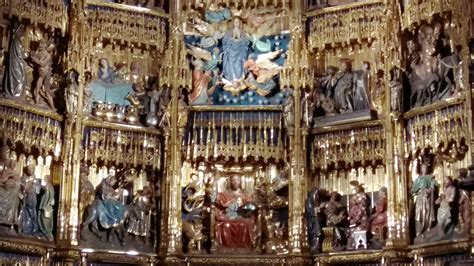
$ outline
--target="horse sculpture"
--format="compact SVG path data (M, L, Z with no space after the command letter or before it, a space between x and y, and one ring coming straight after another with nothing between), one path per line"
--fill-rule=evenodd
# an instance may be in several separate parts
M94 201L87 207L85 216L82 225L81 238L83 238L84 229L89 228L92 233L102 241L103 239L98 227L107 231L107 236L106 241L109 242L111 233L115 233L121 245L124 246L125 234L126 230L124 224L132 212L129 206L122 203L119 199L123 198L124 190L119 187L122 187L117 177L113 174L112 174L102 180L96 189L96 196ZM119 190L115 191L117 187Z
M86 209L86 214L82 224L81 237L84 240L84 229L89 228L92 233L102 241L104 241L103 236L100 232L99 227L106 230L106 242L109 242L111 234L115 233L121 245L123 246L125 241L125 232L126 234L125 224L126 220L133 215L133 211L132 211L130 206L125 205L125 211L122 218L119 223L112 226L105 226L100 223L100 213L99 208L100 200L96 198Z

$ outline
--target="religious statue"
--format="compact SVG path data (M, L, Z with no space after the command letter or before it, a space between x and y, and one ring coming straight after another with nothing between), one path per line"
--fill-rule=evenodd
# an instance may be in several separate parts
M350 59L341 59L341 71L336 74L337 83L334 89L334 99L336 110L342 113L355 110L354 109L352 95L354 80L354 76L352 72L352 65Z
M150 236L151 222L151 213L154 208L154 202L152 196L152 189L148 186L144 186L142 190L137 191L136 195L135 195L133 200L132 207L134 214L130 216L127 226L127 232L137 237L143 237L143 241L147 244Z
M90 71L86 71L84 74L84 82L83 101L83 111L85 115L90 115L92 111L92 93L91 89L92 75Z
M471 226L471 219L472 215L470 195L469 196L470 192L463 189L459 189L459 198L458 202L459 206L459 231L465 233L469 231ZM468 170L466 168L462 168L460 169L459 170L459 176L458 181L459 179L463 183L466 179L468 174Z
M354 111L362 110L366 110L371 108L370 99L369 95L370 95L369 89L370 77L370 65L368 62L364 61L362 66L362 70L354 71L354 82L353 101L353 105Z
M108 61L106 58L102 58L100 59L99 60L99 65L98 69L97 78L101 81L108 83L112 83L113 77L113 70L112 70Z
M372 233L377 240L384 240L385 238L387 223L387 187L381 187L378 193L378 198L376 203L374 212L371 219L371 226L370 226Z
M294 126L295 121L294 120L294 101L295 101L294 97L292 93L290 93L285 101L283 108L283 119L285 127L289 128Z
M20 203L20 175L15 168L16 166L16 162L10 159L10 148L5 144L0 150L0 225L8 226L13 232L14 226L18 225L18 210Z
M416 237L422 237L425 233L430 231L432 225L436 220L435 206L434 205L436 193L438 188L438 184L433 175L428 174L428 166L425 162L421 166L421 173L414 182L410 191L413 196L415 196L415 213L416 233Z
M316 105L316 115L320 115L331 116L335 115L339 112L335 109L334 101L333 100L322 93L320 93L317 98Z
M189 97L190 104L192 105L213 104L209 97L213 93L215 89L217 84L213 84L210 88L208 84L212 81L211 70L204 71L203 66L204 68L204 63L199 59L193 61L194 69L192 73L193 77L193 90Z
M400 69L396 68L395 68L391 70L390 74L390 78L389 85L391 97L390 98L391 102L390 103L391 111L394 112L400 112L402 111L403 103L403 92L402 73Z
M178 127L183 128L185 127L187 123L188 113L188 106L186 102L185 103L184 95L182 92L179 96L178 101L178 122L177 120Z
M280 222L276 222L272 221L273 215L273 211L270 210L263 218L266 228L264 231L267 240L265 244L266 248L266 254L277 254L279 255L288 253L288 242L286 239L286 235L287 229L284 223Z
M309 246L311 253L320 253L322 248L323 232L322 228L326 226L326 218L324 214L324 205L327 196L325 191L315 188L310 191L306 203L306 212L307 228L308 232L307 234L308 238Z
M87 166L83 165L80 169L80 181L79 185L80 191L80 202L79 207L81 215L82 214L87 206L93 201L93 199L95 191L93 184L89 181L88 177L89 173L89 170Z
M423 25L419 28L417 41L421 49L417 52L417 46L414 45L414 42L407 44L410 53L408 62L410 71L409 76L409 81L411 88L411 93L410 102L412 107L417 107L432 103L438 100L445 99L453 95L456 90L456 80L455 73L461 63L459 56L453 54L448 45L438 45L448 41L442 31L442 24L436 23L433 25Z
M368 239L367 234L370 230L369 207L369 199L367 194L366 194L362 184L360 184L356 181L352 181L349 183L355 187L355 194L351 197L349 205L350 210L348 220L349 218L349 238L348 249L358 249L362 244L366 249L368 245L367 241Z
M241 208L249 203L253 204L253 196L240 188L241 183L240 176L234 174L230 179L229 189L223 192L215 193L211 194L211 200L216 206L217 212L215 216L216 223L215 226L215 235L219 246L226 248L251 248L255 246L256 230L255 217L251 215L245 218L240 211Z
M22 191L22 201L20 215L20 231L21 233L33 236L37 236L39 228L38 222L37 203L37 199L39 192L40 194L41 185L35 177L34 174L34 165L29 165L25 168L25 172L21 179Z
M182 193L183 197L182 204L183 209L182 212L182 226L184 235L187 237L188 243L187 248L189 253L198 253L202 252L202 244L206 237L202 231L203 227L203 210L206 192L205 187L211 184L204 185L202 179L196 174L191 174L189 184L184 188Z
M384 75L384 71L379 69L380 70L377 70L373 88L371 90L370 94L370 98L372 101L374 109L376 110L378 114L382 114L385 107L385 90Z
M67 115L72 115L74 116L77 112L78 97L79 81L79 74L76 70L72 69L67 73L67 85L65 93L66 111Z
M242 29L242 20L238 17L234 17L232 21L232 28L225 32L222 38L223 58L223 78L231 83L241 80L244 78L244 64L247 59L249 48L250 40L246 33Z
M35 70L37 74L36 81L34 89L34 100L35 104L39 104L40 98L41 97L45 100L49 107L54 110L55 108L54 106L53 93L51 90L51 85L52 65L53 61L52 57L53 45L48 46L48 43L43 39L39 44L39 46L37 50L31 53L30 58L34 65Z
M44 178L45 185L43 189L39 206L39 231L42 237L49 241L54 241L53 233L52 235L54 221L53 216L53 208L55 203L54 194L54 188L51 182L51 176L47 174Z
M103 179L96 189L96 197L86 210L85 218L82 224L81 236L84 240L84 232L86 228L89 228L92 233L97 237L102 238L99 231L98 223L100 223L101 227L107 230L107 240L111 240L109 238L112 231L116 233L118 239L123 246L125 240L123 235L124 231L124 222L129 216L129 209L119 200L122 196L123 190L116 191L115 187L118 185L118 180L112 170L110 175Z
M335 237L333 241L332 245L334 249L342 249L345 244L346 240L345 232L344 228L346 224L347 216L344 206L340 203L341 199L341 195L336 192L332 192L329 201L325 202L323 206L326 217L326 222L328 227L333 227Z
M9 47L9 55L8 65L4 74L5 78L5 82L3 88L3 96L10 99L18 97L22 97L26 86L27 86L26 71L25 67L28 56L25 52L22 44L25 31L23 25L19 24L14 27L14 28L10 38Z
M326 72L327 70L327 74L321 81L321 92L327 97L333 99L335 94L335 89L337 82L336 73L337 73L339 69L337 67L333 66L328 66Z
M443 185L444 187L443 192L440 196L435 202L435 204L440 204L437 213L437 230L436 234L439 236L444 236L448 231L453 224L453 220L457 220L457 217L453 217L453 209L458 204L455 202L457 195L457 190L453 183L453 180L451 176L447 176L444 180Z
M262 96L268 96L278 84L272 78L279 74L282 67L278 64L272 61L276 59L282 52L282 50L277 50L275 51L257 55L255 54L250 54L247 60L244 64L244 69L248 70L249 72L245 82L248 88L255 90L258 94Z
M313 119L314 110L316 105L313 101L313 92L307 91L305 91L301 103L303 121L304 125L309 126L307 127L311 126Z

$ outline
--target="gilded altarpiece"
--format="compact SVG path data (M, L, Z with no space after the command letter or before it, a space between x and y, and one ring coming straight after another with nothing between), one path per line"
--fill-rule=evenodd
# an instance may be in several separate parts
M347 264L370 265L429 265L469 259L472 251L472 200L474 168L472 164L472 107L473 7L469 0L369 1L183 0L110 0L50 1L0 0L0 146L0 263L82 265L110 263L141 265L228 265L232 264L311 265Z

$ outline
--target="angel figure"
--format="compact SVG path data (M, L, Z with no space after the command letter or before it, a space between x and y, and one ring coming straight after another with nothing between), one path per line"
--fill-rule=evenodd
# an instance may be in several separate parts
M229 9L221 4L215 5L217 4L211 3L209 7L205 12L205 20L210 23L218 23L222 21L225 21L231 18L231 14Z
M217 80L209 89L209 84L212 80L211 71L209 70L205 70L205 66L202 60L198 59L193 61L194 69L192 73L193 79L193 90L189 96L189 101L191 105L213 104L209 97L215 91L216 85L221 83Z
M188 47L187 52L195 58L199 59L204 61L202 66L202 70L207 71L212 71L215 69L217 69L218 65L222 60L222 53L220 53L219 48L215 47L212 52L212 53L206 50L199 47L188 45Z
M279 73L282 67L278 64L272 61L276 58L281 54L282 50L277 50L277 51L265 53L259 55L251 54L247 60L244 65L244 69L248 69L249 74L246 80L247 86L252 89L256 90L259 95L264 96L268 95L277 85L272 79Z
M215 24L213 25L203 20L196 14L189 14L190 18L190 24L192 28L196 31L197 35L202 37L198 45L203 48L209 48L216 45L218 41L222 38L223 34L219 29L221 28L219 24Z
M274 34L278 34L279 32L275 30L276 28L274 27L275 23L275 20L269 20L267 21L263 21L260 25L255 27L255 31L251 34L250 39L252 46L253 49L264 53L266 52L270 52L272 47L272 42L268 39L264 41L260 39L263 38L261 37ZM248 19L249 23L253 23L251 19ZM251 17L254 18L256 17Z

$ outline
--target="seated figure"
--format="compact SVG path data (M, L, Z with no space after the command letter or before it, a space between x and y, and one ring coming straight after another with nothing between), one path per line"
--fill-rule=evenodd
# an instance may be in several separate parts
M253 202L253 199L251 195L240 188L241 182L240 177L235 175L230 178L230 184L229 189L223 192L215 193L211 194L211 201L216 204L215 225L215 235L218 245L225 248L252 248L255 244L256 228L255 217L252 215L245 215L240 211Z

